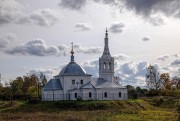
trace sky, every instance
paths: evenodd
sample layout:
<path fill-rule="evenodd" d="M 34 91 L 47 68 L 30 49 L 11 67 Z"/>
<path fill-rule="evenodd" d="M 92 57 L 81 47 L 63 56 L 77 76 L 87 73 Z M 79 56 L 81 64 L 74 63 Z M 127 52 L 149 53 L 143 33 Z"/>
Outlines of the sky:
<path fill-rule="evenodd" d="M 109 47 L 111 55 L 115 58 L 115 75 L 120 77 L 123 85 L 131 84 L 137 86 L 142 86 L 146 85 L 145 80 L 146 69 L 150 64 L 156 67 L 160 73 L 164 73 L 168 72 L 172 76 L 180 76 L 180 42 L 179 38 L 180 34 L 180 0 L 52 0 L 0 0 L 0 72 L 2 77 L 1 80 L 3 83 L 14 79 L 19 76 L 34 74 L 38 74 L 42 72 L 46 75 L 48 79 L 58 74 L 63 67 L 70 62 L 70 57 L 71 43 L 74 42 L 75 57 L 75 61 L 85 69 L 87 73 L 91 74 L 95 77 L 98 77 L 98 60 L 102 53 L 104 45 L 104 41 L 106 26 L 109 34 Z"/>

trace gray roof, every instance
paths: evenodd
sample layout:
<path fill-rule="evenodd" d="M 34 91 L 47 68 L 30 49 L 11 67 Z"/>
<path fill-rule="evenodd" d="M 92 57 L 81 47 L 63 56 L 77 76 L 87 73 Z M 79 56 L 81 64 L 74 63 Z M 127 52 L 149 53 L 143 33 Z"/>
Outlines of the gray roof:
<path fill-rule="evenodd" d="M 126 88 L 122 86 L 115 82 L 113 83 L 102 78 L 96 78 L 98 79 L 93 79 L 91 80 L 91 84 L 96 88 Z"/>
<path fill-rule="evenodd" d="M 85 89 L 90 89 L 95 87 L 90 83 L 92 82 L 89 82 L 81 86 L 80 87 L 80 88 Z"/>
<path fill-rule="evenodd" d="M 74 76 L 92 76 L 89 74 L 87 74 L 85 70 L 80 66 L 76 63 L 75 62 L 71 62 L 65 66 L 61 71 L 59 74 L 60 75 L 65 76 L 63 75 Z"/>
<path fill-rule="evenodd" d="M 125 88 L 123 89 L 127 88 L 120 85 L 117 83 L 113 83 L 102 78 L 95 78 L 93 79 L 89 82 L 83 85 L 78 88 L 74 88 L 68 91 L 72 91 L 80 89 L 94 89 L 95 88 L 97 89 L 100 88 L 98 89 L 103 88 L 122 88 L 120 89 Z"/>
<path fill-rule="evenodd" d="M 47 83 L 42 89 L 43 91 L 54 90 L 63 90 L 61 83 L 59 79 L 50 79 Z"/>

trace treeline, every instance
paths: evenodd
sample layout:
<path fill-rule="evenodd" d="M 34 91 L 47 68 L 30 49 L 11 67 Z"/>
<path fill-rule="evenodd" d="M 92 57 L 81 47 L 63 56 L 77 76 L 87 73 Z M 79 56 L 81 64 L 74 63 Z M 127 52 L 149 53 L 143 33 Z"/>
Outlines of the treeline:
<path fill-rule="evenodd" d="M 40 77 L 39 77 L 35 75 L 19 77 L 15 78 L 17 79 L 12 80 L 4 85 L 0 84 L 0 100 L 15 100 L 19 99 L 24 100 L 29 100 L 33 98 L 37 98 L 40 99 L 41 97 L 41 90 L 43 86 L 47 83 L 47 80 L 45 76 L 41 74 Z"/>
<path fill-rule="evenodd" d="M 147 89 L 141 89 L 140 87 L 136 87 L 136 88 L 130 85 L 127 85 L 128 93 L 129 100 L 130 99 L 135 99 L 140 97 L 144 97 L 161 96 L 166 96 L 179 97 L 180 99 L 180 77 L 176 76 L 172 77 L 171 78 L 169 73 L 162 73 L 160 74 L 155 67 L 150 65 L 147 69 L 147 73 L 145 79 L 146 77 L 146 86 L 148 87 L 148 91 Z"/>

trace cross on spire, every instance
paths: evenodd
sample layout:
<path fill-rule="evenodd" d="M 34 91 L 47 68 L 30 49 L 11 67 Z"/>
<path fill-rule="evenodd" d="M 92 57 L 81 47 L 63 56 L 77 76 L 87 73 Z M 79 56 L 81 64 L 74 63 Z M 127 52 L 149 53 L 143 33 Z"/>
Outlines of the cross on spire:
<path fill-rule="evenodd" d="M 71 53 L 71 62 L 74 62 L 74 54 L 73 56 L 74 52 L 73 47 L 73 42 L 70 44 L 72 45 L 72 49 L 70 53 Z"/>
<path fill-rule="evenodd" d="M 72 48 L 71 52 L 72 56 L 74 54 L 73 47 L 73 42 L 70 44 L 72 44 Z"/>

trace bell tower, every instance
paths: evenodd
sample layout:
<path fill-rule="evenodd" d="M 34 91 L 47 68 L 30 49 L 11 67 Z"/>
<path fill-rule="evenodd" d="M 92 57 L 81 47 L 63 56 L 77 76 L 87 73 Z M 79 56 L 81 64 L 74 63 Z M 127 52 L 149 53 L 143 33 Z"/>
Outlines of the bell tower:
<path fill-rule="evenodd" d="M 108 32 L 106 27 L 106 31 L 104 41 L 104 50 L 102 55 L 99 59 L 99 78 L 103 78 L 108 81 L 114 82 L 114 59 L 110 54 L 109 48 L 108 45 Z"/>

